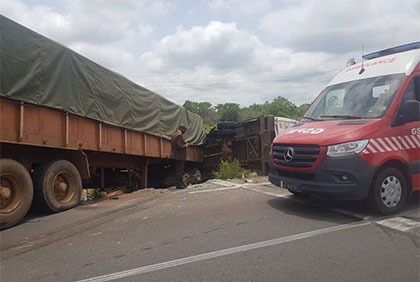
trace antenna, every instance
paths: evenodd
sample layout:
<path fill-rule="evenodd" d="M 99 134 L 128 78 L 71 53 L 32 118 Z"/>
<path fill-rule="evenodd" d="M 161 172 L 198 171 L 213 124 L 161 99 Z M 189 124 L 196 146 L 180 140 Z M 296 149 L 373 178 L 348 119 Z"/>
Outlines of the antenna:
<path fill-rule="evenodd" d="M 363 65 L 364 61 L 363 55 L 364 53 L 364 47 L 362 44 L 362 57 L 361 66 L 361 70 L 359 71 L 359 75 L 361 75 L 365 70 Z"/>

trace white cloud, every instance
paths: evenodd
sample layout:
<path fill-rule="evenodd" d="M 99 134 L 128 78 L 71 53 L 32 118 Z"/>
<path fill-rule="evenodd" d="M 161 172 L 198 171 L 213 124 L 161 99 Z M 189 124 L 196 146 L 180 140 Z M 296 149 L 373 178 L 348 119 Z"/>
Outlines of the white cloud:
<path fill-rule="evenodd" d="M 215 103 L 226 103 L 226 99 L 244 106 L 269 101 L 278 96 L 284 96 L 294 102 L 299 104 L 307 102 L 319 91 L 320 83 L 325 83 L 330 77 L 325 75 L 342 67 L 345 63 L 344 59 L 337 60 L 333 57 L 325 53 L 296 53 L 289 49 L 281 49 L 272 47 L 261 42 L 253 35 L 240 29 L 233 23 L 212 22 L 203 27 L 197 26 L 187 30 L 180 28 L 174 34 L 164 38 L 157 43 L 153 52 L 148 52 L 142 55 L 141 59 L 144 64 L 159 75 L 142 78 L 147 87 L 154 89 L 163 94 L 173 96 L 177 103 L 182 103 L 186 100 L 201 101 L 211 101 Z M 301 92 L 303 86 L 307 86 L 315 92 L 309 93 Z M 322 78 L 318 81 L 312 81 L 313 77 Z M 309 98 L 302 99 L 306 95 L 313 95 Z M 297 84 L 302 86 L 293 88 Z"/>
<path fill-rule="evenodd" d="M 243 14 L 248 15 L 257 13 L 268 10 L 271 6 L 270 0 L 213 0 L 208 3 L 211 10 L 218 11 L 226 11 L 232 14 Z"/>
<path fill-rule="evenodd" d="M 139 23 L 138 28 L 140 31 L 141 36 L 144 37 L 148 37 L 153 33 L 153 29 L 154 30 L 152 25 L 148 24 L 140 24 Z"/>
<path fill-rule="evenodd" d="M 153 70 L 158 71 L 166 71 L 169 69 L 175 71 L 185 69 L 192 70 L 201 67 L 206 67 L 218 71 L 231 71 L 240 68 L 246 68 L 255 67 L 253 60 L 255 47 L 262 44 L 255 37 L 242 31 L 238 30 L 234 23 L 211 22 L 205 27 L 194 27 L 189 30 L 186 30 L 180 27 L 175 34 L 166 37 L 159 41 L 154 52 L 149 52 L 141 56 L 142 61 Z"/>
<path fill-rule="evenodd" d="M 235 23 L 210 22 L 207 26 L 203 27 L 197 26 L 187 30 L 180 28 L 174 34 L 164 38 L 157 43 L 153 52 L 147 52 L 141 56 L 141 60 L 151 69 L 157 72 L 176 72 L 184 70 L 193 71 L 202 68 L 212 70 L 216 73 L 238 72 L 249 73 L 254 73 L 272 71 L 286 71 L 313 68 L 325 67 L 324 63 L 328 56 L 324 53 L 295 53 L 288 49 L 279 49 L 265 44 L 258 40 L 258 38 L 248 32 L 238 29 Z"/>
<path fill-rule="evenodd" d="M 55 40 L 66 44 L 70 44 L 76 42 L 84 42 L 98 45 L 122 41 L 129 37 L 134 35 L 141 38 L 150 36 L 154 30 L 152 25 L 148 20 L 164 16 L 169 12 L 173 4 L 169 1 L 127 0 L 110 0 L 106 1 L 96 0 L 76 0 L 60 3 L 59 9 L 55 6 L 56 2 L 52 0 L 46 1 L 44 5 L 34 5 L 26 4 L 26 1 L 14 1 L 0 0 L 1 6 L 0 10 L 3 14 L 20 23 L 34 30 Z"/>
<path fill-rule="evenodd" d="M 60 34 L 67 34 L 73 31 L 69 17 L 56 12 L 52 7 L 45 5 L 41 5 L 33 7 L 30 7 L 19 1 L 14 1 L 0 0 L 0 12 L 4 15 L 16 21 L 25 26 L 27 26 L 36 31 L 46 36 L 59 37 Z"/>
<path fill-rule="evenodd" d="M 420 2 L 416 0 L 388 1 L 376 0 L 367 1 L 359 0 L 326 1 L 303 0 L 290 2 L 291 4 L 272 11 L 261 20 L 261 28 L 275 36 L 277 44 L 288 46 L 298 51 L 317 51 L 341 53 L 359 49 L 364 45 L 373 50 L 394 45 L 417 41 L 420 35 L 419 27 L 420 23 Z"/>

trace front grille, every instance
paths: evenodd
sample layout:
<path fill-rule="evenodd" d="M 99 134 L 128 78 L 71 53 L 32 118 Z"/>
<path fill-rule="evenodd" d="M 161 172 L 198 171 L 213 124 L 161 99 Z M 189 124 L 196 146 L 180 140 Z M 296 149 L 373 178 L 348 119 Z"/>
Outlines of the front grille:
<path fill-rule="evenodd" d="M 273 144 L 273 149 L 272 153 L 273 157 L 273 163 L 285 166 L 300 167 L 310 167 L 314 164 L 318 157 L 320 152 L 320 147 L 317 145 L 302 145 L 280 144 Z M 293 151 L 293 154 L 290 154 L 290 151 Z M 289 151 L 289 154 L 286 153 Z"/>

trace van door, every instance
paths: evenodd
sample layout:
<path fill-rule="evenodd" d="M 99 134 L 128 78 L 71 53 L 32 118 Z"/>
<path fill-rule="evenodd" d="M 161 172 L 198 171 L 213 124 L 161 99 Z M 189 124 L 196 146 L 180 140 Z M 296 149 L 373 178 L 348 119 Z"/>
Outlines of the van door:
<path fill-rule="evenodd" d="M 420 190 L 420 117 L 419 115 L 415 121 L 407 122 L 399 126 L 401 130 L 401 145 L 406 152 L 408 156 L 409 162 L 408 164 L 412 180 L 413 190 Z M 411 100 L 415 100 L 420 103 L 420 75 L 416 74 L 418 75 L 414 75 L 409 83 L 402 100 L 401 105 L 406 101 Z M 394 120 L 397 124 L 400 117 L 397 110 L 397 115 Z"/>

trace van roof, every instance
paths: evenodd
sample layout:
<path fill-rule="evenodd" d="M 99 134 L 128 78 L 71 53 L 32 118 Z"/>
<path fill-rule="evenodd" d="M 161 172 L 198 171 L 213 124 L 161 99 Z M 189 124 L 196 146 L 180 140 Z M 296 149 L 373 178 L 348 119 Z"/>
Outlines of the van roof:
<path fill-rule="evenodd" d="M 328 85 L 332 85 L 344 82 L 379 76 L 392 74 L 403 73 L 407 75 L 411 74 L 420 61 L 420 42 L 415 42 L 379 51 L 363 56 L 364 60 L 360 63 L 349 66 L 342 71 L 329 82 Z"/>
<path fill-rule="evenodd" d="M 362 56 L 363 59 L 368 60 L 384 56 L 407 51 L 415 49 L 420 49 L 420 40 L 419 42 L 415 42 L 398 46 L 378 51 L 368 54 Z"/>

